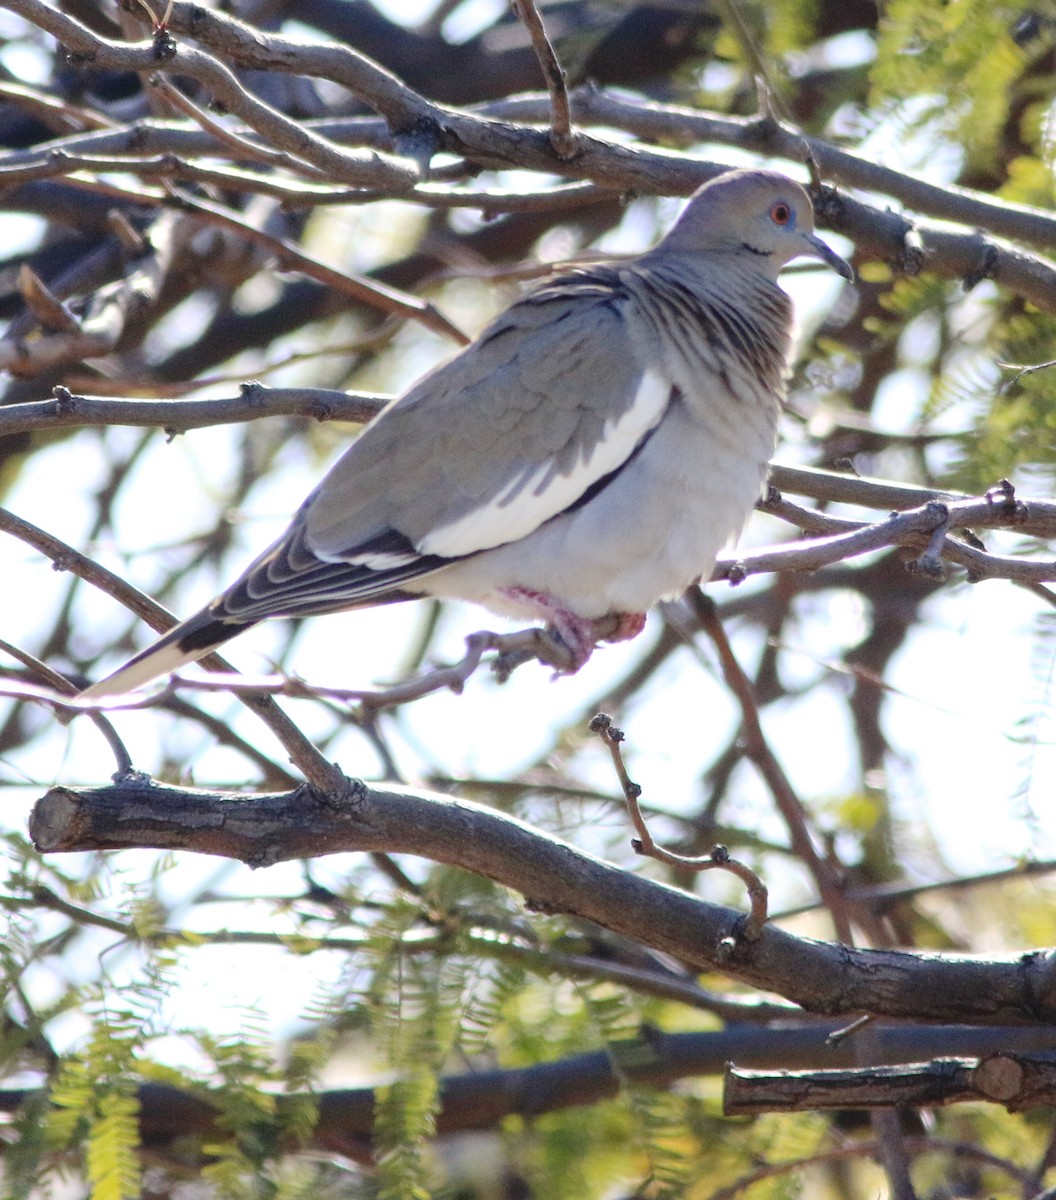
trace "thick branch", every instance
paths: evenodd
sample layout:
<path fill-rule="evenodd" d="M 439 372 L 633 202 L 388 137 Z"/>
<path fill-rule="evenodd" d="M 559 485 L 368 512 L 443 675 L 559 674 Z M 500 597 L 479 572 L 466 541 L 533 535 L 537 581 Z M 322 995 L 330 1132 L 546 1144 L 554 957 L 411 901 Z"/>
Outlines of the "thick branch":
<path fill-rule="evenodd" d="M 572 111 L 578 124 L 617 128 L 655 142 L 685 144 L 712 142 L 803 162 L 808 149 L 824 178 L 843 185 L 893 197 L 913 211 L 935 218 L 985 228 L 1000 236 L 1050 248 L 1056 245 L 1056 217 L 1048 211 L 950 185 L 935 184 L 878 163 L 782 124 L 770 117 L 739 117 L 639 99 L 608 90 L 585 87 L 571 92 Z M 486 104 L 481 111 L 517 120 L 544 121 L 548 100 L 540 95 L 522 95 Z"/>
<path fill-rule="evenodd" d="M 493 1070 L 446 1077 L 440 1084 L 441 1107 L 436 1119 L 438 1134 L 493 1128 L 508 1115 L 534 1116 L 570 1107 L 592 1104 L 616 1095 L 622 1082 L 662 1088 L 687 1077 L 723 1073 L 731 1059 L 760 1068 L 821 1062 L 849 1066 L 854 1062 L 851 1045 L 828 1046 L 825 1029 L 729 1029 L 717 1032 L 669 1034 L 651 1030 L 647 1037 L 612 1044 L 607 1049 L 519 1069 Z M 1055 1038 L 1051 1030 L 993 1029 L 984 1031 L 955 1026 L 930 1029 L 886 1028 L 878 1031 L 884 1062 L 896 1063 L 919 1054 L 986 1054 L 1013 1045 L 1022 1051 L 1052 1047 Z M 141 1132 L 154 1147 L 188 1135 L 203 1135 L 215 1131 L 217 1110 L 200 1090 L 192 1094 L 164 1084 L 143 1084 L 139 1090 Z M 376 1096 L 373 1088 L 324 1090 L 318 1097 L 319 1117 L 310 1144 L 333 1147 L 350 1138 L 369 1140 L 372 1135 Z M 0 1112 L 14 1113 L 39 1093 L 32 1090 L 0 1090 Z M 278 1098 L 280 1119 L 284 1101 Z"/>
<path fill-rule="evenodd" d="M 621 870 L 513 818 L 472 803 L 406 789 L 377 790 L 357 781 L 327 794 L 306 786 L 289 793 L 246 796 L 164 787 L 134 775 L 115 786 L 93 789 L 54 788 L 38 802 L 31 818 L 31 835 L 42 852 L 148 847 L 191 850 L 239 859 L 256 866 L 332 853 L 366 851 L 415 854 L 481 874 L 521 893 L 533 909 L 573 914 L 667 952 L 700 969 L 715 970 L 778 993 L 813 1012 L 828 1014 L 870 1013 L 911 1019 L 1014 1024 L 1056 1020 L 1056 955 L 1038 952 L 989 961 L 915 953 L 862 950 L 795 937 L 769 924 L 752 944 L 736 938 L 742 917 L 737 912 Z"/>
<path fill-rule="evenodd" d="M 440 1135 L 493 1128 L 509 1115 L 533 1116 L 610 1099 L 629 1081 L 641 1086 L 666 1087 L 686 1077 L 721 1074 L 731 1060 L 761 1068 L 819 1063 L 851 1066 L 854 1050 L 848 1043 L 829 1047 L 824 1028 L 766 1030 L 735 1028 L 716 1032 L 667 1034 L 651 1030 L 647 1036 L 611 1045 L 601 1050 L 524 1068 L 473 1072 L 441 1079 L 436 1129 Z M 1022 1052 L 1053 1047 L 1052 1030 L 997 1029 L 979 1030 L 955 1026 L 923 1029 L 891 1027 L 877 1031 L 884 1062 L 896 1063 L 923 1054 L 987 1054 L 1013 1046 Z M 139 1088 L 141 1135 L 154 1149 L 163 1149 L 178 1138 L 215 1133 L 218 1109 L 199 1088 L 193 1094 L 168 1085 L 148 1083 Z M 309 1143 L 312 1147 L 346 1148 L 350 1138 L 366 1143 L 372 1137 L 376 1099 L 373 1087 L 326 1090 L 317 1096 L 318 1120 Z M 0 1113 L 14 1113 L 40 1094 L 33 1089 L 0 1089 Z M 299 1104 L 302 1096 L 277 1099 L 280 1125 L 285 1103 Z"/>
<path fill-rule="evenodd" d="M 1056 1104 L 1056 1061 L 1051 1054 L 1028 1055 L 999 1052 L 980 1059 L 942 1058 L 930 1062 L 840 1070 L 765 1073 L 731 1068 L 727 1071 L 724 1104 L 725 1114 L 743 1116 L 767 1112 L 933 1107 L 962 1102 L 981 1101 L 1001 1104 L 1011 1111 Z"/>
<path fill-rule="evenodd" d="M 887 480 L 806 467 L 796 467 L 773 463 L 770 468 L 770 482 L 781 491 L 829 502 L 843 503 L 884 510 L 895 509 L 900 511 L 923 506 L 932 500 L 952 501 L 971 499 L 966 493 L 950 492 L 907 484 L 893 483 Z"/>

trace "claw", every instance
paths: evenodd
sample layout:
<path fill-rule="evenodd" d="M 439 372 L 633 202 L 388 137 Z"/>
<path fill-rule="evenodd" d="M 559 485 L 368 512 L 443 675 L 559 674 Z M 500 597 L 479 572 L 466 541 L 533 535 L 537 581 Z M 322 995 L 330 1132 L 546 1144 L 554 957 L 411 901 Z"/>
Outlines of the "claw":
<path fill-rule="evenodd" d="M 558 669 L 560 674 L 575 674 L 586 664 L 600 641 L 615 642 L 631 639 L 641 633 L 646 621 L 645 613 L 612 613 L 600 618 L 585 618 L 569 610 L 547 594 L 520 587 L 504 589 L 505 595 L 528 606 L 546 622 L 547 631 L 567 649 L 571 658 L 570 666 Z"/>

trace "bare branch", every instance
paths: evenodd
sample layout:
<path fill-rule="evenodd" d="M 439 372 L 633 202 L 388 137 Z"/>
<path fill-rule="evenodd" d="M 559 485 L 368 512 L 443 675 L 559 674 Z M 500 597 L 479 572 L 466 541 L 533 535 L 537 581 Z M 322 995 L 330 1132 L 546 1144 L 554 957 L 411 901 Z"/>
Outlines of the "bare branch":
<path fill-rule="evenodd" d="M 46 92 L 23 85 L 5 81 L 0 84 L 0 98 L 10 101 L 34 115 L 52 129 L 59 133 L 82 129 L 113 128 L 116 123 L 93 109 L 83 106 L 72 104 Z"/>
<path fill-rule="evenodd" d="M 802 162 L 804 145 L 815 158 L 823 175 L 838 184 L 892 197 L 914 212 L 974 228 L 984 228 L 1000 236 L 1051 249 L 1056 248 L 1056 219 L 1050 211 L 1004 200 L 952 185 L 940 185 L 878 163 L 766 117 L 736 117 L 683 106 L 653 102 L 602 89 L 582 88 L 572 91 L 571 102 L 577 124 L 609 126 L 651 140 L 686 145 L 705 142 L 722 144 Z M 546 97 L 526 95 L 480 105 L 481 112 L 517 120 L 545 120 Z"/>
<path fill-rule="evenodd" d="M 135 268 L 123 278 L 101 287 L 91 297 L 83 316 L 63 323 L 62 328 L 33 339 L 21 338 L 19 324 L 10 325 L 0 343 L 0 368 L 19 376 L 34 376 L 58 366 L 107 354 L 119 344 L 131 323 L 157 302 L 175 250 L 170 218 L 157 226 L 148 252 L 140 257 Z M 48 295 L 54 308 L 52 325 L 57 327 L 62 306 L 59 298 L 49 290 Z M 44 301 L 38 294 L 37 314 Z"/>
<path fill-rule="evenodd" d="M 737 583 L 754 574 L 772 571 L 795 570 L 813 571 L 836 562 L 892 546 L 914 547 L 924 551 L 915 561 L 923 572 L 933 572 L 940 558 L 964 567 L 971 582 L 998 578 L 1027 583 L 1044 583 L 1056 580 L 1056 561 L 1033 561 L 991 554 L 944 535 L 948 528 L 1004 528 L 1045 539 L 1056 537 L 1056 502 L 1014 500 L 1011 505 L 984 498 L 950 502 L 931 501 L 920 508 L 892 515 L 887 521 L 864 525 L 847 522 L 850 531 L 784 546 L 756 551 L 734 558 L 720 558 L 711 578 Z M 933 537 L 940 527 L 944 538 L 933 547 Z"/>
<path fill-rule="evenodd" d="M 194 429 L 277 416 L 307 417 L 319 421 L 366 422 L 379 412 L 391 397 L 369 393 L 350 393 L 314 388 L 270 388 L 256 382 L 243 384 L 237 397 L 196 400 L 148 400 L 76 395 L 63 387 L 54 388 L 55 399 L 0 406 L 0 436 L 50 429 L 101 426 L 157 427 L 173 435 Z"/>
<path fill-rule="evenodd" d="M 1056 1097 L 1056 1062 L 1051 1054 L 1037 1055 L 995 1053 L 978 1060 L 946 1058 L 926 1063 L 905 1063 L 896 1067 L 874 1066 L 853 1069 L 770 1073 L 729 1068 L 725 1077 L 724 1110 L 727 1115 L 748 1115 L 767 1112 L 935 1107 L 960 1102 L 981 1101 L 1001 1104 L 1012 1112 L 1055 1103 Z"/>
<path fill-rule="evenodd" d="M 346 294 L 352 299 L 390 313 L 413 318 L 426 327 L 461 344 L 467 344 L 471 340 L 441 313 L 432 303 L 406 294 L 379 281 L 337 270 L 305 252 L 292 242 L 251 226 L 241 215 L 218 204 L 181 194 L 171 202 L 180 208 L 237 233 L 242 238 L 273 253 L 281 267 L 300 271 L 326 285 Z"/>
<path fill-rule="evenodd" d="M 345 852 L 409 853 L 476 872 L 520 893 L 537 909 L 571 914 L 664 951 L 701 970 L 717 970 L 738 980 L 776 992 L 814 1013 L 856 1015 L 865 1012 L 891 1017 L 990 1024 L 1052 1023 L 1056 1018 L 1056 956 L 1040 952 L 999 959 L 855 948 L 793 936 L 768 922 L 755 943 L 736 938 L 743 917 L 734 910 L 705 902 L 679 890 L 631 874 L 491 808 L 412 789 L 376 787 L 346 779 L 326 793 L 309 784 L 290 792 L 251 795 L 173 788 L 133 775 L 113 786 L 93 789 L 54 788 L 38 801 L 31 818 L 31 835 L 42 853 L 139 847 L 194 850 L 259 865 Z"/>
<path fill-rule="evenodd" d="M 12 534 L 50 558 L 58 569 L 69 570 L 113 597 L 159 632 L 166 632 L 178 622 L 162 607 L 122 579 L 60 540 L 4 509 L 0 509 L 0 531 Z M 339 795 L 343 789 L 342 776 L 269 696 L 250 693 L 238 698 L 259 717 L 283 746 L 305 777 L 323 789 L 337 787 Z M 231 668 L 220 655 L 213 653 L 202 659 L 203 665 L 210 669 L 231 672 Z"/>
<path fill-rule="evenodd" d="M 621 744 L 625 737 L 623 731 L 612 725 L 611 718 L 600 712 L 590 722 L 591 731 L 597 733 L 610 753 L 620 782 L 629 816 L 638 836 L 631 843 L 635 852 L 679 868 L 692 871 L 722 869 L 734 875 L 745 885 L 752 907 L 739 935 L 749 941 L 757 941 L 767 918 L 767 889 L 758 875 L 744 864 L 730 857 L 725 846 L 715 846 L 706 856 L 686 856 L 662 848 L 653 839 L 639 804 L 641 789 L 628 775 L 623 759 Z"/>
<path fill-rule="evenodd" d="M 411 162 L 374 152 L 358 152 L 342 148 L 281 113 L 243 88 L 228 66 L 206 52 L 181 44 L 176 51 L 179 73 L 199 80 L 225 109 L 241 117 L 269 143 L 316 167 L 333 179 L 359 185 L 412 187 L 418 173 Z M 133 45 L 110 41 L 95 34 L 88 27 L 39 0 L 8 0 L 7 8 L 51 34 L 71 52 L 100 70 L 127 70 L 152 73 L 158 69 L 159 61 L 154 41 Z"/>
<path fill-rule="evenodd" d="M 854 504 L 872 508 L 910 510 L 903 516 L 868 525 L 792 505 L 774 493 L 759 506 L 808 532 L 827 536 L 719 560 L 711 579 L 738 581 L 749 575 L 780 570 L 816 570 L 864 553 L 895 546 L 921 547 L 929 570 L 938 557 L 964 567 L 972 580 L 1003 579 L 1032 584 L 1056 581 L 1056 564 L 991 554 L 944 535 L 928 552 L 937 528 L 1006 528 L 1034 538 L 1056 539 L 1056 502 L 1038 498 L 1002 502 L 823 471 L 774 465 L 770 477 L 785 489 L 820 500 Z M 308 389 L 269 389 L 258 383 L 246 383 L 239 398 L 207 400 L 143 400 L 76 396 L 64 389 L 56 389 L 56 399 L 9 406 L 0 409 L 0 435 L 50 428 L 110 424 L 159 427 L 171 432 L 276 415 L 298 415 L 320 420 L 367 421 L 392 398 L 383 395 Z M 945 505 L 941 511 L 928 506 L 937 500 Z"/>
<path fill-rule="evenodd" d="M 0 638 L 0 649 L 22 664 L 35 676 L 43 680 L 46 687 L 41 689 L 40 699 L 59 707 L 48 695 L 71 697 L 78 690 L 70 681 L 35 657 L 5 640 Z M 124 774 L 132 769 L 132 762 L 127 750 L 112 724 L 102 712 L 95 712 L 89 717 L 102 734 L 114 753 L 118 774 Z"/>
<path fill-rule="evenodd" d="M 554 150 L 561 160 L 573 159 L 577 151 L 576 137 L 572 129 L 565 75 L 544 26 L 534 0 L 511 0 L 512 8 L 528 32 L 549 92 L 551 109 L 550 140 Z"/>
<path fill-rule="evenodd" d="M 450 666 L 435 668 L 404 682 L 382 689 L 363 690 L 310 684 L 297 677 L 282 675 L 254 676 L 237 673 L 228 668 L 219 673 L 192 677 L 172 675 L 167 684 L 152 692 L 113 696 L 89 703 L 61 689 L 57 691 L 15 681 L 0 683 L 0 695 L 40 701 L 62 711 L 126 711 L 167 704 L 176 690 L 234 694 L 240 698 L 285 696 L 290 698 L 323 700 L 357 706 L 363 715 L 398 706 L 447 689 L 459 695 L 489 650 L 497 653 L 488 665 L 500 682 L 505 682 L 515 669 L 533 660 L 561 672 L 570 670 L 574 663 L 572 652 L 547 629 L 534 627 L 505 634 L 484 630 L 471 634 L 465 639 L 467 650 L 462 660 Z M 0 529 L 5 516 L 0 509 Z"/>
<path fill-rule="evenodd" d="M 255 142 L 217 121 L 186 96 L 160 73 L 156 72 L 147 78 L 148 85 L 170 105 L 191 118 L 194 122 L 224 145 L 238 154 L 270 165 L 305 174 L 314 179 L 327 176 L 319 168 L 292 155 Z"/>
<path fill-rule="evenodd" d="M 59 298 L 53 294 L 27 263 L 23 263 L 19 269 L 18 286 L 27 307 L 33 314 L 47 333 L 81 334 L 81 324 Z"/>
<path fill-rule="evenodd" d="M 264 31 L 219 10 L 204 9 L 187 0 L 179 0 L 173 4 L 168 24 L 173 33 L 188 36 L 208 47 L 222 60 L 244 68 L 293 72 L 330 80 L 342 86 L 384 118 L 390 129 L 397 133 L 412 131 L 442 109 L 429 103 L 391 73 L 349 46 L 334 42 L 324 43 L 288 37 Z"/>

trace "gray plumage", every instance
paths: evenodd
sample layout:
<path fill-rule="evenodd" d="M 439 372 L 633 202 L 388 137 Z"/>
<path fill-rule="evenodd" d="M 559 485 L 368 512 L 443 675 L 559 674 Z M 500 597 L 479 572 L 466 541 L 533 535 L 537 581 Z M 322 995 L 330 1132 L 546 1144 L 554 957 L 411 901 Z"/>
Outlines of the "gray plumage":
<path fill-rule="evenodd" d="M 801 186 L 769 169 L 728 172 L 698 190 L 664 240 L 634 261 L 569 270 L 530 292 L 493 321 L 474 343 L 414 385 L 370 423 L 298 510 L 289 528 L 222 596 L 83 695 L 92 699 L 127 691 L 203 655 L 263 618 L 317 614 L 420 596 L 462 598 L 508 616 L 545 620 L 583 665 L 597 641 L 596 620 L 618 616 L 620 638 L 638 632 L 646 609 L 711 571 L 717 554 L 740 530 L 760 492 L 774 444 L 788 366 L 792 304 L 777 283 L 779 269 L 796 256 L 811 255 L 851 278 L 850 267 L 814 235 L 811 202 Z"/>

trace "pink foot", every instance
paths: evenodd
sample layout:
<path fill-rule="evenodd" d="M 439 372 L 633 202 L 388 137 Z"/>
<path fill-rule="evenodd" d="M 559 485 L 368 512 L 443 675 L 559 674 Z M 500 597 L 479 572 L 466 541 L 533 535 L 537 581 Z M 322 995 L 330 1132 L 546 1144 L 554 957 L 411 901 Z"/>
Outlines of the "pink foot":
<path fill-rule="evenodd" d="M 645 627 L 646 615 L 642 613 L 614 613 L 601 618 L 584 618 L 563 607 L 547 594 L 522 587 L 510 587 L 503 592 L 511 598 L 528 605 L 547 623 L 547 628 L 569 652 L 573 663 L 562 673 L 575 674 L 590 658 L 599 641 L 612 642 L 628 640 L 638 635 Z"/>

